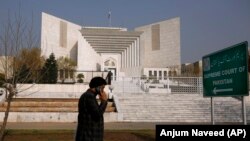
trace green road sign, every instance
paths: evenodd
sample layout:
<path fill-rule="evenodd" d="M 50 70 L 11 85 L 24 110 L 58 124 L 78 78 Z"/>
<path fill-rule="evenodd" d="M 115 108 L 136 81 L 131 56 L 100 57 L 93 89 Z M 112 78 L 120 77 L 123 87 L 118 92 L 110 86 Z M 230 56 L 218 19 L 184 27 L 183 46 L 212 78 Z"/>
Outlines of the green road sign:
<path fill-rule="evenodd" d="M 207 97 L 222 96 L 245 96 L 249 95 L 248 84 L 248 46 L 247 42 L 243 42 L 238 44 L 216 52 L 202 57 L 203 71 L 203 96 Z"/>

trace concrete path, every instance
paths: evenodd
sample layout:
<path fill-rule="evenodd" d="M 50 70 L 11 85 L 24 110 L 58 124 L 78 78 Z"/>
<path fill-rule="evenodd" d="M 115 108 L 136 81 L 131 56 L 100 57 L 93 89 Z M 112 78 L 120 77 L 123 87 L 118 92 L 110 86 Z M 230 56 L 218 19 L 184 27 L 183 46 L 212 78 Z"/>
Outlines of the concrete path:
<path fill-rule="evenodd" d="M 38 129 L 59 130 L 74 130 L 76 127 L 76 123 L 8 123 L 7 125 L 7 129 Z M 124 122 L 107 122 L 109 123 L 104 123 L 105 130 L 114 130 L 139 129 L 155 129 L 155 127 L 156 123 L 142 123 Z"/>

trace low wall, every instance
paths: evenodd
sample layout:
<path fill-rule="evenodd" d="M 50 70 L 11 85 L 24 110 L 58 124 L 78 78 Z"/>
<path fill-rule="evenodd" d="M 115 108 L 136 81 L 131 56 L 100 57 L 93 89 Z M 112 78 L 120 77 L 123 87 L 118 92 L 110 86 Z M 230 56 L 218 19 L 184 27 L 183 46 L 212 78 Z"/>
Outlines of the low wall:
<path fill-rule="evenodd" d="M 77 117 L 78 113 L 76 112 L 38 112 L 11 112 L 9 113 L 8 122 L 77 122 Z M 118 113 L 112 112 L 108 113 L 104 113 L 104 122 L 116 122 L 118 118 Z M 4 112 L 1 112 L 0 115 L 0 119 L 3 119 L 4 117 Z"/>
<path fill-rule="evenodd" d="M 18 84 L 17 86 L 18 90 L 18 94 L 15 96 L 18 98 L 79 98 L 83 92 L 84 93 L 89 87 L 88 84 Z M 109 92 L 108 85 L 107 87 L 106 85 L 105 90 L 108 94 Z"/>

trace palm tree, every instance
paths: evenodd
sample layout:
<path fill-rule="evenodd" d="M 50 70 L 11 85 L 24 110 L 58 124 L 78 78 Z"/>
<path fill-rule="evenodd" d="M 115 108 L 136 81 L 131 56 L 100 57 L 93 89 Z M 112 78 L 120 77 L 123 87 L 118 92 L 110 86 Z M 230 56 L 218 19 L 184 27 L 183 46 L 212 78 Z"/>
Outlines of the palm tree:
<path fill-rule="evenodd" d="M 74 80 L 72 81 L 75 82 L 74 77 L 75 79 L 74 74 L 76 66 L 76 62 L 71 59 L 70 58 L 61 56 L 62 57 L 60 57 L 57 59 L 59 74 L 60 77 L 58 77 L 62 80 L 62 84 L 63 83 L 66 81 L 64 80 L 69 78 Z"/>

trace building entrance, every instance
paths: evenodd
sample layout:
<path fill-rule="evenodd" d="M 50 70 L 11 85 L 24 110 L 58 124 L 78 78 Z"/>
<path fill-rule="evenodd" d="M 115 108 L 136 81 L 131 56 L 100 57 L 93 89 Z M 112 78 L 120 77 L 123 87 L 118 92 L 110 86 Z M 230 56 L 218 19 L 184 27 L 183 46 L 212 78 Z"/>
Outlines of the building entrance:
<path fill-rule="evenodd" d="M 116 72 L 116 68 L 109 68 L 106 70 L 111 71 L 112 75 L 111 80 L 116 80 L 116 75 L 117 77 Z"/>
<path fill-rule="evenodd" d="M 103 69 L 106 71 L 111 71 L 112 73 L 112 78 L 110 79 L 114 80 L 115 80 L 115 79 L 117 75 L 117 61 L 113 58 L 111 57 L 107 59 L 104 63 L 105 68 Z"/>

